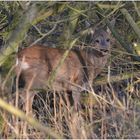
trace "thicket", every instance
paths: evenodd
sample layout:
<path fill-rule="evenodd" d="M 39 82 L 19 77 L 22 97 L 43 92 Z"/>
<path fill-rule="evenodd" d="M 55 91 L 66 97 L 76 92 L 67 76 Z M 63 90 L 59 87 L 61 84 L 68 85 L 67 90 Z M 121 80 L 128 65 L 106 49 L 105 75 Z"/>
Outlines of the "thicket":
<path fill-rule="evenodd" d="M 140 138 L 140 94 L 140 88 L 139 84 L 140 78 L 139 74 L 140 64 L 140 2 L 136 1 L 128 2 L 123 1 L 97 2 L 92 1 L 86 2 L 75 2 L 71 1 L 67 2 L 58 2 L 54 1 L 42 2 L 27 2 L 17 1 L 9 2 L 4 1 L 0 3 L 0 109 L 0 138 Z M 53 47 L 58 47 L 68 49 L 71 43 L 73 48 L 85 43 L 86 35 L 93 29 L 100 28 L 98 27 L 105 26 L 112 32 L 111 47 L 111 54 L 108 63 L 100 75 L 96 79 L 93 86 L 94 94 L 92 90 L 90 95 L 83 95 L 81 98 L 81 104 L 85 107 L 77 112 L 73 112 L 72 106 L 62 105 L 63 100 L 53 93 L 51 93 L 52 98 L 49 93 L 45 92 L 45 99 L 41 97 L 43 95 L 36 95 L 33 107 L 36 115 L 32 118 L 26 116 L 22 110 L 15 108 L 12 102 L 16 98 L 12 92 L 15 84 L 15 76 L 14 69 L 15 59 L 17 51 L 25 47 L 28 47 L 34 44 L 41 44 Z M 23 127 L 17 129 L 14 119 L 15 116 L 19 117 L 21 125 L 26 120 L 29 126 L 29 131 L 23 135 Z M 115 25 L 113 27 L 111 23 Z"/>

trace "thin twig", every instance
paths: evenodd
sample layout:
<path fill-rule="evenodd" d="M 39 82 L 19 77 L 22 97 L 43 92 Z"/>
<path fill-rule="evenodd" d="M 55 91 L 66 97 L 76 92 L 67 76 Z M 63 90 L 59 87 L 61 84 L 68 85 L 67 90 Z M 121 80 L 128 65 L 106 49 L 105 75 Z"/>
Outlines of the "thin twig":
<path fill-rule="evenodd" d="M 3 110 L 4 109 L 10 113 L 22 119 L 23 120 L 27 121 L 28 123 L 37 129 L 44 132 L 46 135 L 47 137 L 48 135 L 51 136 L 53 138 L 62 138 L 60 135 L 55 132 L 51 128 L 47 127 L 46 127 L 41 124 L 35 119 L 31 117 L 27 116 L 26 115 L 25 113 L 11 105 L 7 103 L 3 100 L 0 98 L 0 106 Z"/>
<path fill-rule="evenodd" d="M 49 35 L 56 29 L 57 25 L 56 23 L 53 28 L 48 32 L 47 33 L 42 35 L 43 36 L 39 38 L 30 45 L 29 47 L 34 46 L 32 45 L 36 44 L 44 38 Z"/>

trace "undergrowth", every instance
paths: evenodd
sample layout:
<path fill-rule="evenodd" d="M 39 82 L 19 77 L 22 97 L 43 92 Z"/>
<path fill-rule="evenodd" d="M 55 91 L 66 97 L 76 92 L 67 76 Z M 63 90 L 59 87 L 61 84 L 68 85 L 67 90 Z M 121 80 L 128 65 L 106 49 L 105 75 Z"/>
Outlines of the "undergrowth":
<path fill-rule="evenodd" d="M 33 105 L 34 118 L 44 125 L 51 128 L 56 132 L 65 138 L 91 139 L 98 138 L 105 139 L 140 138 L 140 94 L 139 96 L 140 88 L 139 83 L 140 79 L 139 72 L 139 61 L 135 61 L 132 57 L 134 55 L 139 55 L 139 51 L 136 47 L 133 54 L 131 54 L 124 49 L 122 45 L 112 36 L 112 45 L 111 54 L 107 64 L 99 76 L 95 79 L 92 90 L 88 93 L 87 92 L 81 93 L 81 106 L 76 112 L 73 107 L 73 101 L 71 94 L 50 92 L 45 90 L 36 94 Z M 120 38 L 123 38 L 133 46 L 134 42 L 139 48 L 139 39 L 122 14 L 120 10 L 122 7 L 127 9 L 135 21 L 139 28 L 139 16 L 140 2 L 94 2 L 49 2 L 45 3 L 37 2 L 39 8 L 53 8 L 54 14 L 35 25 L 32 25 L 21 44 L 19 44 L 19 48 L 27 47 L 34 43 L 55 47 L 60 47 L 64 48 L 67 41 L 77 36 L 79 32 L 92 26 L 92 27 L 99 28 L 95 25 L 101 26 L 105 26 L 105 18 L 108 18 L 110 21 L 115 19 L 115 29 L 121 34 Z M 31 139 L 40 138 L 51 138 L 48 134 L 48 136 L 43 132 L 36 129 L 29 125 L 28 132 L 23 135 L 23 121 L 19 119 L 20 128 L 18 136 L 16 131 L 15 116 L 6 112 L 3 108 L 0 111 L 0 138 L 33 138 Z M 2 92 L 2 98 L 10 104 L 14 105 L 15 96 L 14 91 L 15 93 L 15 77 L 14 70 L 9 72 L 15 61 L 12 57 L 13 61 L 7 60 L 4 66 L 0 68 L 0 84 L 3 89 Z M 13 17 L 12 21 L 0 34 L 0 38 L 2 39 L 1 48 L 3 48 L 3 44 L 5 44 L 11 32 L 18 23 L 18 19 L 26 9 L 24 5 L 28 6 L 28 3 L 16 2 L 1 2 L 0 5 L 9 12 L 13 12 Z M 87 44 L 85 35 L 76 42 L 75 46 Z M 1 19 L 7 24 L 6 14 L 1 11 Z M 104 10 L 104 13 L 100 13 L 100 8 Z M 19 13 L 14 11 L 19 9 Z M 18 87 L 23 88 L 22 84 Z M 64 6 L 59 9 L 60 5 Z M 59 13 L 55 13 L 58 9 Z M 1 21 L 1 27 L 3 24 Z M 49 32 L 50 30 L 50 34 L 46 34 Z"/>

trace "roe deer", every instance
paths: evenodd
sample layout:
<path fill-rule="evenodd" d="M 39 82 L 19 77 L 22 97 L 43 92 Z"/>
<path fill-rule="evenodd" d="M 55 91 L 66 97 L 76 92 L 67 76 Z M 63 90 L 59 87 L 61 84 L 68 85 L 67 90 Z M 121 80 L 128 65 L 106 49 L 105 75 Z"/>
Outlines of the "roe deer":
<path fill-rule="evenodd" d="M 82 89 L 81 89 L 83 86 L 87 88 L 88 85 L 92 85 L 92 83 L 96 76 L 100 73 L 102 69 L 105 65 L 110 51 L 110 34 L 102 29 L 98 29 L 100 30 L 95 30 L 95 31 L 92 36 L 92 46 L 89 48 L 85 48 L 82 50 L 71 50 L 65 60 L 63 64 L 59 69 L 57 72 L 55 79 L 52 85 L 52 90 L 59 91 L 72 91 L 72 94 L 74 102 L 74 106 L 76 109 L 79 102 L 80 93 Z M 21 69 L 21 74 L 24 79 L 25 83 L 25 88 L 23 89 L 27 90 L 30 85 L 30 89 L 33 89 L 42 88 L 46 87 L 46 84 L 51 72 L 56 68 L 62 57 L 65 51 L 66 50 L 56 48 L 52 48 L 39 45 L 33 45 L 33 46 L 26 48 L 22 49 L 17 55 L 16 70 L 17 76 L 19 72 Z M 29 108 L 30 112 L 32 110 L 32 106 L 33 100 L 35 94 L 30 91 L 29 94 L 28 104 L 29 102 Z"/>

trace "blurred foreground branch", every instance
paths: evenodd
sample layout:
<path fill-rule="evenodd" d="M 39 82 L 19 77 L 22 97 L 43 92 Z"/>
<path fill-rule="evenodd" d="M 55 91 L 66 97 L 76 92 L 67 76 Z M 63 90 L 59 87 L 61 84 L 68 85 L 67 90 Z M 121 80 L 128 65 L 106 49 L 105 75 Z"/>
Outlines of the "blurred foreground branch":
<path fill-rule="evenodd" d="M 128 53 L 133 54 L 134 51 L 132 45 L 126 41 L 124 41 L 124 39 L 112 26 L 108 19 L 106 21 L 107 25 L 111 31 L 113 35 L 122 46 L 123 48 L 124 46 L 124 48 Z M 136 61 L 140 61 L 140 56 L 135 55 L 131 55 L 132 58 Z"/>
<path fill-rule="evenodd" d="M 48 10 L 46 12 L 44 9 L 40 11 L 39 10 L 36 5 L 36 3 L 31 4 L 33 5 L 29 5 L 28 9 L 25 12 L 21 18 L 16 28 L 10 33 L 9 38 L 7 41 L 7 42 L 3 48 L 0 53 L 0 66 L 4 65 L 3 64 L 9 57 L 12 53 L 17 52 L 19 44 L 23 41 L 26 34 L 31 26 L 31 25 L 35 25 L 36 24 L 42 20 L 43 20 L 53 14 L 54 11 L 53 8 L 46 9 Z"/>
<path fill-rule="evenodd" d="M 116 82 L 122 81 L 123 80 L 128 79 L 132 77 L 135 77 L 140 75 L 140 71 L 136 72 L 132 72 L 134 73 L 127 72 L 129 73 L 119 74 L 114 76 L 110 76 L 110 81 L 111 83 Z M 107 82 L 108 76 L 104 76 L 106 77 L 98 78 L 95 80 L 94 86 L 107 84 Z"/>
<path fill-rule="evenodd" d="M 120 10 L 124 16 L 127 20 L 130 25 L 133 29 L 136 34 L 137 34 L 139 39 L 140 39 L 140 29 L 139 28 L 129 13 L 125 8 L 123 8 Z"/>
<path fill-rule="evenodd" d="M 10 105 L 0 98 L 0 107 L 5 110 L 14 115 L 22 119 L 22 120 L 26 121 L 31 125 L 37 129 L 44 132 L 48 137 L 48 135 L 51 136 L 53 138 L 62 138 L 62 137 L 54 132 L 55 131 L 50 128 L 44 126 L 38 122 L 38 121 L 31 117 L 25 115 L 25 113 L 20 110 L 16 108 L 11 105 Z"/>
<path fill-rule="evenodd" d="M 12 31 L 6 44 L 1 51 L 0 60 L 0 66 L 9 58 L 10 54 L 13 54 L 11 53 L 16 52 L 19 45 L 22 41 L 29 28 L 32 21 L 35 18 L 37 11 L 34 3 L 33 5 L 29 6 L 28 10 L 25 13 L 21 19 L 18 25 L 15 30 Z"/>

